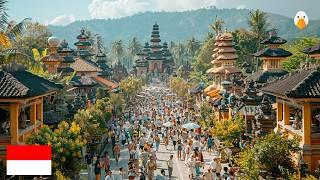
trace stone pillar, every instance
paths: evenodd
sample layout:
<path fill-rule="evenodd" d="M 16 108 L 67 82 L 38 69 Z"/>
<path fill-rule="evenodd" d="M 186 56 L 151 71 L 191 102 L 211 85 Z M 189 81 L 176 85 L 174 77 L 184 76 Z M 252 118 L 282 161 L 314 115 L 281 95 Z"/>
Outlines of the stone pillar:
<path fill-rule="evenodd" d="M 19 138 L 19 129 L 18 125 L 19 111 L 19 103 L 13 103 L 9 105 L 10 111 L 10 132 L 11 140 L 11 144 L 16 145 L 14 144 L 18 144 Z"/>
<path fill-rule="evenodd" d="M 290 125 L 290 112 L 289 105 L 285 103 L 283 105 L 283 113 L 284 125 Z"/>
<path fill-rule="evenodd" d="M 30 108 L 30 118 L 29 116 L 31 124 L 32 126 L 33 124 L 36 128 L 37 113 L 37 108 L 35 107 L 37 107 L 36 103 L 35 103 L 31 105 Z"/>
<path fill-rule="evenodd" d="M 283 119 L 283 104 L 279 102 L 277 102 L 277 121 L 282 121 Z"/>
<path fill-rule="evenodd" d="M 311 107 L 310 103 L 307 103 L 303 105 L 303 118 L 302 116 L 303 120 L 303 144 L 306 145 L 310 145 L 311 143 L 311 123 L 312 125 L 311 120 L 312 122 L 311 115 Z"/>

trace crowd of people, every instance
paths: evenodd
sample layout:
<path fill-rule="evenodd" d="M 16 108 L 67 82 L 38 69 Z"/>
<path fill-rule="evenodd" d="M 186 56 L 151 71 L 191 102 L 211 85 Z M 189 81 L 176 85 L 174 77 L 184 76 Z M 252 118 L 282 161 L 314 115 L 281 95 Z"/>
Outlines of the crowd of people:
<path fill-rule="evenodd" d="M 180 102 L 176 98 L 169 90 L 162 87 L 148 87 L 128 104 L 124 113 L 120 119 L 115 119 L 110 126 L 108 134 L 109 143 L 111 143 L 112 155 L 107 150 L 102 157 L 96 157 L 94 160 L 94 171 L 97 180 L 100 180 L 101 171 L 104 169 L 106 173 L 105 180 L 122 179 L 146 179 L 150 180 L 155 179 L 160 180 L 169 179 L 173 179 L 173 172 L 177 171 L 175 163 L 182 161 L 188 171 L 188 178 L 193 179 L 215 180 L 218 179 L 235 179 L 236 169 L 231 166 L 232 163 L 222 163 L 219 148 L 215 146 L 214 139 L 210 134 L 209 130 L 199 128 L 195 129 L 191 128 L 184 128 L 184 124 L 191 122 L 195 122 L 196 116 L 192 113 Z M 161 169 L 160 173 L 156 173 L 158 161 L 157 154 L 160 150 L 161 144 L 168 154 L 165 169 Z M 125 159 L 127 166 L 121 168 L 119 161 L 121 155 L 121 151 L 127 149 L 129 155 L 129 159 Z M 114 159 L 119 172 L 117 176 L 113 175 L 110 166 L 110 160 L 112 156 Z M 204 153 L 213 158 L 209 161 L 205 162 Z M 175 157 L 179 161 L 174 161 Z"/>

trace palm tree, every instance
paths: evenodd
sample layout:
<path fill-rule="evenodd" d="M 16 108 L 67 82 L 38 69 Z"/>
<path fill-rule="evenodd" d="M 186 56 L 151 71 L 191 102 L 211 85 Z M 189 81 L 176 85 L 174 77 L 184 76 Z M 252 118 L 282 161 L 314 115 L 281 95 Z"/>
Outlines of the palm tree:
<path fill-rule="evenodd" d="M 173 54 L 175 58 L 176 62 L 176 64 L 180 65 L 183 64 L 183 57 L 185 52 L 183 51 L 185 51 L 184 47 L 182 43 L 178 43 L 173 49 Z"/>
<path fill-rule="evenodd" d="M 128 68 L 130 68 L 132 66 L 133 60 L 137 53 L 142 49 L 142 45 L 141 44 L 137 39 L 136 37 L 133 37 L 133 39 L 129 41 L 128 48 L 128 53 L 129 59 L 127 63 Z"/>
<path fill-rule="evenodd" d="M 122 59 L 124 55 L 124 48 L 121 40 L 117 41 L 116 41 L 112 43 L 112 56 L 116 59 L 116 63 L 119 63 Z"/>
<path fill-rule="evenodd" d="M 200 47 L 200 43 L 193 37 L 191 39 L 187 40 L 186 48 L 186 52 L 187 52 L 190 59 L 191 61 L 194 56 L 196 52 L 199 48 Z"/>
<path fill-rule="evenodd" d="M 250 13 L 249 19 L 248 21 L 249 27 L 250 27 L 252 32 L 254 33 L 256 37 L 259 41 L 263 40 L 267 34 L 268 23 L 267 22 L 267 15 L 266 13 L 261 11 L 258 9 L 254 11 L 251 11 Z"/>
<path fill-rule="evenodd" d="M 250 16 L 248 22 L 249 26 L 257 41 L 256 42 L 256 46 L 259 51 L 262 47 L 260 43 L 260 41 L 264 39 L 266 37 L 267 33 L 268 24 L 267 21 L 267 17 L 266 13 L 261 11 L 258 9 L 254 11 L 252 11 L 250 12 Z M 260 63 L 259 59 L 257 59 L 256 66 L 256 71 L 258 71 Z"/>
<path fill-rule="evenodd" d="M 222 32 L 222 27 L 224 23 L 224 20 L 220 19 L 219 20 L 217 15 L 216 14 L 215 22 L 212 24 L 208 26 L 215 32 L 216 36 L 220 33 Z"/>

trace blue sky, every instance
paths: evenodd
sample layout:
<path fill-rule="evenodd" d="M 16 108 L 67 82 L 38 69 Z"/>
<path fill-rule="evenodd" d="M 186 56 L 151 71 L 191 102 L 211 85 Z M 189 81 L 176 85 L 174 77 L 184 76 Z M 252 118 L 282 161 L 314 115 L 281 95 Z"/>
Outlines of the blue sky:
<path fill-rule="evenodd" d="M 219 8 L 241 8 L 256 9 L 258 8 L 265 11 L 284 15 L 289 17 L 293 17 L 297 11 L 302 10 L 306 12 L 310 19 L 320 19 L 320 12 L 317 7 L 320 7 L 320 0 L 9 0 L 8 5 L 10 18 L 18 21 L 26 17 L 30 17 L 35 21 L 46 24 L 65 25 L 76 20 L 89 19 L 96 18 L 100 19 L 105 18 L 118 18 L 132 15 L 139 12 L 152 11 L 181 11 L 193 9 L 197 9 L 210 6 L 215 6 Z"/>

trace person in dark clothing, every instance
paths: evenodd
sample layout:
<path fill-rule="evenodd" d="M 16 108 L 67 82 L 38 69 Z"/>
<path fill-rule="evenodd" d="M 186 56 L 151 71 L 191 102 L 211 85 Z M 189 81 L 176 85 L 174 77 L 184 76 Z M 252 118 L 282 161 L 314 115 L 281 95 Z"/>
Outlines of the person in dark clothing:
<path fill-rule="evenodd" d="M 94 171 L 95 171 L 96 180 L 100 180 L 101 172 L 101 168 L 102 166 L 100 162 L 100 156 L 97 156 L 97 161 L 96 159 Z"/>

